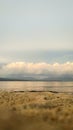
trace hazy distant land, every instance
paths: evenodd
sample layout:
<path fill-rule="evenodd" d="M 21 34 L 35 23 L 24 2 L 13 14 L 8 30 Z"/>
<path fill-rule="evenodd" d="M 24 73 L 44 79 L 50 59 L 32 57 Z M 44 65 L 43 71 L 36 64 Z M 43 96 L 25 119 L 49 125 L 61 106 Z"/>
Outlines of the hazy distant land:
<path fill-rule="evenodd" d="M 41 78 L 28 77 L 23 77 L 25 78 L 0 78 L 0 81 L 64 81 L 68 82 L 69 81 L 73 81 L 73 77 L 69 77 L 65 78 L 65 77 L 56 78 L 50 79 L 52 78 L 45 78 L 41 79 L 43 78 L 39 79 Z"/>

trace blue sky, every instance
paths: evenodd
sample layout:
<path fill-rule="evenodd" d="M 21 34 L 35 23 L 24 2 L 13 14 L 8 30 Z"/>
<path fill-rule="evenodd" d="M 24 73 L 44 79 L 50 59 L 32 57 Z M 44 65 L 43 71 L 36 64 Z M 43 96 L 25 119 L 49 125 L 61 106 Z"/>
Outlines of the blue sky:
<path fill-rule="evenodd" d="M 23 61 L 40 62 L 44 61 L 45 62 L 60 62 L 73 61 L 73 14 L 73 0 L 0 0 L 0 63 L 3 62 L 8 62 Z"/>
<path fill-rule="evenodd" d="M 16 62 L 32 62 L 36 63 L 39 62 L 54 63 L 56 62 L 61 63 L 69 62 L 73 62 L 73 51 L 69 50 L 71 51 L 67 51 L 63 50 L 61 51 L 57 50 L 59 51 L 53 50 L 35 50 L 31 51 L 33 50 L 30 50 L 26 51 L 28 50 L 22 51 L 23 50 L 16 51 L 12 51 L 14 50 L 10 51 L 12 50 L 8 51 L 0 51 L 0 63 Z"/>

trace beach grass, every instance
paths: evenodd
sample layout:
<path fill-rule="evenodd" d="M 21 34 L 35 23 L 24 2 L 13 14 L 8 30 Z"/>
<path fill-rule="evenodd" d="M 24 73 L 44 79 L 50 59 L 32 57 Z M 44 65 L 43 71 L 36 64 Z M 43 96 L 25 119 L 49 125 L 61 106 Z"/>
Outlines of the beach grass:
<path fill-rule="evenodd" d="M 43 92 L 12 92 L 0 91 L 0 130 L 36 130 L 73 130 L 73 95 L 71 94 L 61 93 Z"/>

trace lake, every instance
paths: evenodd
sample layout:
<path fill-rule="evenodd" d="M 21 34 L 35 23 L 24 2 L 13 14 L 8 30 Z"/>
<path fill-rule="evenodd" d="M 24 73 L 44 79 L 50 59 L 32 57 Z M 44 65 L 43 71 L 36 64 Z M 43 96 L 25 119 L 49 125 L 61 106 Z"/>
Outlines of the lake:
<path fill-rule="evenodd" d="M 32 81 L 0 81 L 0 90 L 1 90 L 5 91 L 3 90 L 8 91 L 47 91 L 60 92 L 64 92 L 73 93 L 73 82 L 46 82 Z"/>

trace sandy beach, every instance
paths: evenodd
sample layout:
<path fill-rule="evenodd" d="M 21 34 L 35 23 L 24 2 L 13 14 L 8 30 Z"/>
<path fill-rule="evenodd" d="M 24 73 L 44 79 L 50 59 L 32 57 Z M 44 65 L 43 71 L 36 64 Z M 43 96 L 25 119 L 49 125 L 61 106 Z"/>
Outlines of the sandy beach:
<path fill-rule="evenodd" d="M 0 91 L 0 130 L 36 130 L 73 130 L 73 95 L 71 94 L 60 93 L 44 92 L 12 92 Z"/>

